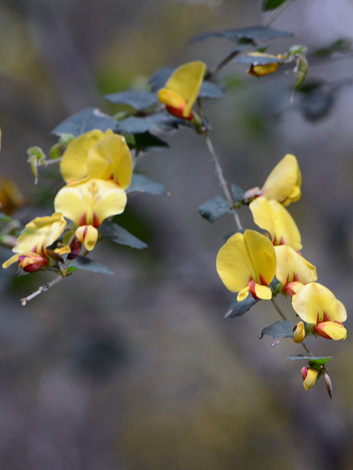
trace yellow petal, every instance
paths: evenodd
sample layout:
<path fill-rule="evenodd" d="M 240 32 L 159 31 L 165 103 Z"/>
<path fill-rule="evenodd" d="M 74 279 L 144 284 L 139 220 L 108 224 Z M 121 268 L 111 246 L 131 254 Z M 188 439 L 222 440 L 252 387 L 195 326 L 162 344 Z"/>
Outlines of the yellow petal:
<path fill-rule="evenodd" d="M 293 219 L 287 210 L 275 199 L 269 200 L 263 196 L 256 199 L 250 203 L 249 207 L 252 213 L 256 225 L 265 230 L 270 234 L 274 245 L 288 245 L 296 250 L 300 250 L 302 247 L 300 233 Z"/>
<path fill-rule="evenodd" d="M 56 210 L 60 211 L 69 219 L 79 225 L 91 225 L 98 227 L 107 217 L 119 214 L 124 211 L 127 200 L 125 191 L 117 186 L 113 181 L 108 181 L 89 178 L 85 180 L 67 185 L 60 190 L 56 196 L 54 202 Z"/>
<path fill-rule="evenodd" d="M 84 243 L 84 245 L 87 251 L 92 251 L 94 248 L 98 239 L 98 230 L 94 227 L 91 225 L 84 225 L 86 226 L 82 226 L 78 227 L 75 233 L 77 239 L 82 243 Z"/>
<path fill-rule="evenodd" d="M 305 284 L 316 281 L 317 277 L 316 268 L 304 258 L 289 246 L 282 245 L 275 247 L 277 261 L 276 278 L 285 286 L 290 283 L 299 281 L 300 283 Z"/>
<path fill-rule="evenodd" d="M 246 230 L 244 234 L 244 241 L 247 248 L 248 256 L 251 261 L 253 274 L 252 278 L 256 283 L 268 285 L 274 278 L 276 270 L 276 256 L 274 248 L 269 239 L 263 235 L 253 230 Z"/>
<path fill-rule="evenodd" d="M 189 117 L 193 105 L 196 100 L 199 93 L 206 69 L 206 65 L 201 61 L 195 61 L 184 64 L 175 70 L 167 82 L 165 88 L 174 92 L 182 98 L 186 104 L 183 113 L 183 117 Z"/>
<path fill-rule="evenodd" d="M 217 271 L 221 279 L 227 288 L 228 289 L 233 292 L 238 292 L 247 287 L 250 279 L 254 274 L 252 267 L 244 241 L 244 234 L 240 233 L 237 233 L 230 237 L 218 252 L 216 262 Z"/>
<path fill-rule="evenodd" d="M 237 296 L 237 301 L 240 302 L 244 300 L 248 297 L 249 291 L 249 286 L 247 286 L 240 291 Z"/>
<path fill-rule="evenodd" d="M 292 306 L 301 319 L 310 324 L 314 324 L 315 325 L 324 321 L 337 321 L 341 323 L 345 321 L 347 317 L 347 313 L 343 304 L 338 300 L 336 298 L 332 292 L 324 286 L 318 283 L 313 282 L 305 285 L 292 299 Z"/>
<path fill-rule="evenodd" d="M 37 252 L 40 253 L 44 247 L 45 248 L 53 244 L 55 240 L 57 240 L 64 231 L 66 224 L 63 214 L 59 213 L 55 213 L 51 216 L 43 217 L 38 217 L 27 224 L 19 237 L 15 246 L 12 251 L 16 253 L 32 252 L 36 247 Z"/>
<path fill-rule="evenodd" d="M 185 108 L 186 103 L 182 97 L 179 94 L 172 90 L 169 90 L 165 88 L 159 90 L 158 94 L 158 98 L 160 102 L 170 107 L 182 110 Z"/>
<path fill-rule="evenodd" d="M 324 337 L 329 339 L 336 340 L 346 339 L 347 335 L 347 331 L 345 327 L 340 322 L 334 321 L 326 321 L 320 323 L 314 327 L 314 332 Z"/>
<path fill-rule="evenodd" d="M 99 179 L 107 180 L 112 179 L 123 189 L 126 189 L 130 184 L 132 175 L 133 167 L 132 159 L 130 151 L 124 137 L 119 135 L 113 134 L 105 137 L 91 147 L 88 152 L 87 169 L 87 176 Z"/>
<path fill-rule="evenodd" d="M 113 132 L 109 130 L 104 134 L 101 130 L 95 129 L 80 136 L 73 140 L 68 146 L 62 157 L 60 164 L 60 170 L 65 181 L 67 182 L 84 179 L 87 175 L 87 163 L 88 153 L 91 147 L 102 139 L 103 139 L 105 135 L 109 135 Z"/>
<path fill-rule="evenodd" d="M 5 269 L 7 269 L 9 266 L 18 261 L 19 254 L 15 254 L 17 255 L 14 255 L 2 264 L 2 267 Z M 31 253 L 30 251 L 29 253 Z"/>
<path fill-rule="evenodd" d="M 266 286 L 255 283 L 255 293 L 258 298 L 264 300 L 270 300 L 272 297 L 272 292 L 270 288 Z"/>
<path fill-rule="evenodd" d="M 291 202 L 298 200 L 301 196 L 301 192 L 300 188 L 301 184 L 301 175 L 295 155 L 287 154 L 276 166 L 272 171 L 266 180 L 261 192 L 267 199 L 275 199 L 286 206 Z"/>
<path fill-rule="evenodd" d="M 313 368 L 309 368 L 305 379 L 303 383 L 303 385 L 306 391 L 313 387 L 316 381 L 318 375 L 318 371 L 317 370 Z"/>

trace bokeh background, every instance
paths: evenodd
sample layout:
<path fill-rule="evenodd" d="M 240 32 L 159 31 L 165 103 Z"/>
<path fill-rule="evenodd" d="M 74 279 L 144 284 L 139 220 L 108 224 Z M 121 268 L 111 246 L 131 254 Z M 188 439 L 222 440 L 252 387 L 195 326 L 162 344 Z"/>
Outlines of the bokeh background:
<path fill-rule="evenodd" d="M 97 247 L 93 256 L 118 273 L 112 276 L 79 272 L 22 307 L 19 300 L 52 277 L 50 273 L 14 278 L 14 267 L 0 273 L 0 468 L 6 470 L 57 470 L 260 469 L 352 469 L 353 405 L 352 334 L 338 343 L 310 338 L 307 345 L 318 354 L 335 356 L 329 366 L 335 397 L 330 402 L 322 379 L 308 393 L 303 390 L 299 364 L 285 358 L 302 352 L 300 347 L 285 339 L 273 348 L 271 338 L 258 339 L 262 328 L 279 319 L 271 307 L 262 301 L 241 319 L 222 319 L 232 296 L 217 277 L 214 258 L 226 235 L 234 230 L 234 221 L 226 216 L 212 225 L 198 215 L 198 205 L 221 193 L 204 140 L 186 128 L 174 135 L 164 135 L 171 149 L 146 155 L 138 169 L 168 187 L 169 197 L 142 195 L 130 199 L 122 224 L 149 244 L 148 250 L 141 252 L 107 243 Z M 196 34 L 213 30 L 257 25 L 264 21 L 260 1 L 208 0 L 0 0 L 0 118 L 3 137 L 0 161 L 0 173 L 16 181 L 28 203 L 15 214 L 24 224 L 35 216 L 52 214 L 52 196 L 62 184 L 54 168 L 40 169 L 39 185 L 35 188 L 26 155 L 27 148 L 37 144 L 47 151 L 56 141 L 50 130 L 73 113 L 94 105 L 111 114 L 117 110 L 103 99 L 102 95 L 141 86 L 156 69 L 198 58 L 211 66 L 222 60 L 233 44 L 218 38 L 190 45 L 186 42 Z M 353 27 L 353 2 L 349 0 L 295 0 L 271 26 L 295 33 L 293 38 L 272 42 L 269 52 L 278 53 L 297 43 L 308 45 L 310 67 L 307 81 L 325 82 L 313 96 L 296 93 L 291 101 L 294 74 L 282 72 L 259 80 L 246 74 L 245 64 L 230 63 L 221 74 L 221 80 L 233 84 L 224 100 L 206 103 L 205 112 L 212 125 L 212 139 L 228 180 L 245 188 L 261 186 L 270 170 L 287 153 L 296 154 L 303 174 L 302 199 L 289 207 L 302 233 L 304 256 L 317 266 L 320 282 L 329 287 L 348 309 L 347 329 L 351 327 L 353 239 L 353 143 L 352 120 L 353 98 L 353 57 L 350 51 Z M 345 37 L 346 50 L 319 58 L 309 54 L 334 42 Z M 244 226 L 253 227 L 246 209 L 240 213 Z M 290 302 L 284 300 L 280 305 L 291 316 Z M 1 248 L 1 262 L 9 257 L 11 251 Z"/>

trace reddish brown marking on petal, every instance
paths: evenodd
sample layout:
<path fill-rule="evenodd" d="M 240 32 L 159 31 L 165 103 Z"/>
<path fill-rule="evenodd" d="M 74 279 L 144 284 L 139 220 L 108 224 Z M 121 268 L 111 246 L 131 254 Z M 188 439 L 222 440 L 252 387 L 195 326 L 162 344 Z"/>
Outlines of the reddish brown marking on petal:
<path fill-rule="evenodd" d="M 93 221 L 92 225 L 96 228 L 98 228 L 100 226 L 100 222 L 98 217 L 96 213 L 93 213 Z"/>
<path fill-rule="evenodd" d="M 250 294 L 252 295 L 255 300 L 259 300 L 258 296 L 256 294 L 255 287 L 255 283 L 251 278 L 251 281 L 249 283 Z"/>
<path fill-rule="evenodd" d="M 78 224 L 80 226 L 87 225 L 87 213 L 85 212 L 81 217 Z"/>
<path fill-rule="evenodd" d="M 262 275 L 260 275 L 260 283 L 265 286 L 268 286 L 268 284 L 264 279 Z"/>
<path fill-rule="evenodd" d="M 183 113 L 185 106 L 185 105 L 178 108 L 177 108 L 170 106 L 167 105 L 166 108 L 169 113 L 173 115 L 182 119 L 191 120 L 192 120 L 194 116 L 193 115 L 192 111 L 191 111 L 189 116 L 185 117 L 184 118 Z"/>
<path fill-rule="evenodd" d="M 320 336 L 331 340 L 332 338 L 328 335 L 327 335 L 325 331 L 321 329 L 320 324 L 321 323 L 317 323 L 319 324 L 313 327 L 313 331 Z"/>
<path fill-rule="evenodd" d="M 327 312 L 324 311 L 324 314 L 322 322 L 330 321 L 330 318 Z"/>

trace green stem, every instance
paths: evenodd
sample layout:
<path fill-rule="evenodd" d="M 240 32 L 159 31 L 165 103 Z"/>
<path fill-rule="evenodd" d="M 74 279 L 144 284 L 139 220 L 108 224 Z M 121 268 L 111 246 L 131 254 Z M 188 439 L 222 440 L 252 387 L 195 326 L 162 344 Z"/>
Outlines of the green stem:
<path fill-rule="evenodd" d="M 288 0 L 285 2 L 275 10 L 274 11 L 267 19 L 262 22 L 263 26 L 268 26 L 274 22 L 277 18 L 277 17 L 281 15 L 284 10 L 292 3 L 292 0 Z"/>

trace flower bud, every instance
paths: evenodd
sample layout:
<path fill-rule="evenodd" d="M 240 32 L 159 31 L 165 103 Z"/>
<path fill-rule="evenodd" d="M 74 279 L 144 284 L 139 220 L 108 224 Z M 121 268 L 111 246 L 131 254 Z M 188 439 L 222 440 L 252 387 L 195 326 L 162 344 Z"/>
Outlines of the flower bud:
<path fill-rule="evenodd" d="M 315 383 L 318 376 L 319 371 L 313 368 L 303 367 L 301 371 L 302 376 L 304 380 L 303 385 L 306 391 L 313 387 Z"/>
<path fill-rule="evenodd" d="M 306 335 L 304 322 L 300 321 L 294 326 L 293 337 L 293 342 L 298 343 L 300 343 L 305 339 Z"/>
<path fill-rule="evenodd" d="M 324 378 L 327 391 L 329 395 L 330 399 L 332 399 L 332 389 L 333 389 L 331 380 L 327 372 L 327 370 L 324 374 Z"/>

